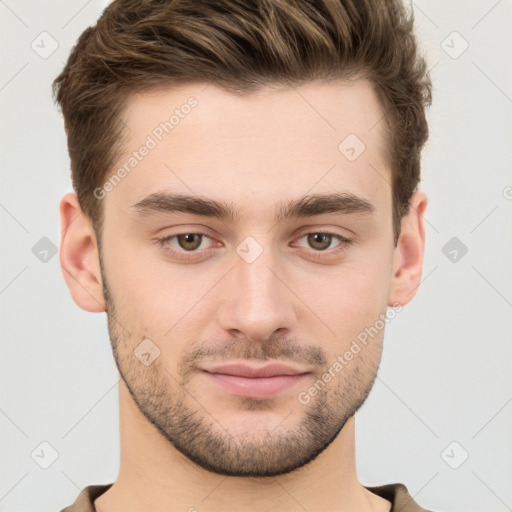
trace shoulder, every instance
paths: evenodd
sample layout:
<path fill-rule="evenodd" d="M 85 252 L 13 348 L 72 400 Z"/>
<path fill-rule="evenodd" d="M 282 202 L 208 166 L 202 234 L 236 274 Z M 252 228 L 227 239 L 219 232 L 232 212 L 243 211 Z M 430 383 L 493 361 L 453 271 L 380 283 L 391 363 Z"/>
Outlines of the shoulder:
<path fill-rule="evenodd" d="M 79 494 L 73 503 L 59 512 L 96 512 L 94 505 L 94 500 L 109 489 L 114 483 L 109 484 L 95 485 L 88 486 L 81 490 Z"/>
<path fill-rule="evenodd" d="M 390 512 L 433 512 L 421 507 L 410 494 L 406 486 L 401 483 L 394 483 L 378 486 L 365 486 L 369 491 L 377 495 L 386 499 L 392 503 L 392 507 Z"/>

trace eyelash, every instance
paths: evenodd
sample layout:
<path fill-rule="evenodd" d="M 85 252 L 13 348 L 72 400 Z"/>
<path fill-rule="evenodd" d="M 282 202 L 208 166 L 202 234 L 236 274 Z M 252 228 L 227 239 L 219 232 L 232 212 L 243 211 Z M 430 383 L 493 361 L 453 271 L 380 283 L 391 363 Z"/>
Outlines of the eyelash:
<path fill-rule="evenodd" d="M 171 248 L 168 244 L 171 240 L 180 235 L 191 234 L 203 236 L 212 239 L 207 233 L 190 231 L 190 232 L 177 233 L 163 238 L 157 238 L 155 239 L 158 244 L 163 250 L 180 259 L 189 260 L 197 257 L 198 250 L 191 251 L 187 252 L 183 250 L 178 250 Z M 338 247 L 330 252 L 328 256 L 335 256 L 346 250 L 353 242 L 350 240 L 339 234 L 321 230 L 317 231 L 306 232 L 300 235 L 297 239 L 300 239 L 310 234 L 320 234 L 332 236 L 341 242 Z M 319 251 L 313 250 L 312 258 L 319 259 L 323 258 L 327 250 Z M 213 249 L 209 249 L 205 252 L 209 252 Z"/>

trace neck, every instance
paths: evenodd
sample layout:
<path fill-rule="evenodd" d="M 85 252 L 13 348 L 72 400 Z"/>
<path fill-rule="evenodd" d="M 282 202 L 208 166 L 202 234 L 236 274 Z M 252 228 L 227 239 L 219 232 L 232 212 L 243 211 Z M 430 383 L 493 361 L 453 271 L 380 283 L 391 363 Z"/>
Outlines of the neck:
<path fill-rule="evenodd" d="M 291 473 L 273 477 L 234 477 L 212 473 L 195 464 L 173 447 L 141 414 L 121 379 L 119 386 L 120 399 L 121 464 L 118 477 L 110 489 L 98 498 L 94 503 L 98 512 L 117 512 L 122 510 L 164 512 L 182 511 L 197 512 L 235 510 L 246 512 L 257 512 L 275 510 L 319 512 L 336 511 L 351 512 L 390 511 L 390 503 L 367 490 L 358 481 L 355 463 L 355 421 L 353 417 L 348 420 L 336 438 L 317 458 Z"/>

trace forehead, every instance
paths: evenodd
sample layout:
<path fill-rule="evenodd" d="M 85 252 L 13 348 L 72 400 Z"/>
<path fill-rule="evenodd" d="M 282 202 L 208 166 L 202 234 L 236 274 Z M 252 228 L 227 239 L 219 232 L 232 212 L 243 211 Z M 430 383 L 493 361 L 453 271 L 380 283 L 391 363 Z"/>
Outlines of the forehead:
<path fill-rule="evenodd" d="M 121 175 L 107 195 L 107 202 L 127 213 L 129 207 L 153 193 L 165 190 L 228 200 L 233 203 L 238 199 L 253 200 L 262 208 L 275 202 L 304 196 L 308 192 L 351 192 L 366 196 L 372 202 L 384 201 L 391 196 L 387 144 L 384 138 L 383 110 L 371 84 L 363 79 L 349 82 L 339 81 L 328 83 L 312 82 L 296 87 L 265 87 L 246 95 L 236 95 L 212 84 L 194 84 L 136 95 L 130 98 L 121 116 L 126 126 L 125 150 L 112 173 Z"/>

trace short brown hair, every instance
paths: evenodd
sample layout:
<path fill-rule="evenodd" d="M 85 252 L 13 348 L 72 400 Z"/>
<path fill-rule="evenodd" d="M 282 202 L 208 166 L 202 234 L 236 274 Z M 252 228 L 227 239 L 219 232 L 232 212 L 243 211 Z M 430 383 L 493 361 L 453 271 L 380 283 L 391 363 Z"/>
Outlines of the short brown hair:
<path fill-rule="evenodd" d="M 328 80 L 361 76 L 372 83 L 383 107 L 389 156 L 392 175 L 394 245 L 400 234 L 401 219 L 409 210 L 409 200 L 420 182 L 420 152 L 429 135 L 424 107 L 432 105 L 432 86 L 425 60 L 419 54 L 413 29 L 414 15 L 407 12 L 400 0 L 114 0 L 103 12 L 96 24 L 83 32 L 72 50 L 66 65 L 53 84 L 53 94 L 63 113 L 70 157 L 73 185 L 82 209 L 92 221 L 97 237 L 101 236 L 103 221 L 102 203 L 92 192 L 102 186 L 122 152 L 123 126 L 119 115 L 131 93 L 188 83 L 203 82 L 216 84 L 235 94 L 247 93 L 269 84 L 297 85 L 312 80 Z"/>

